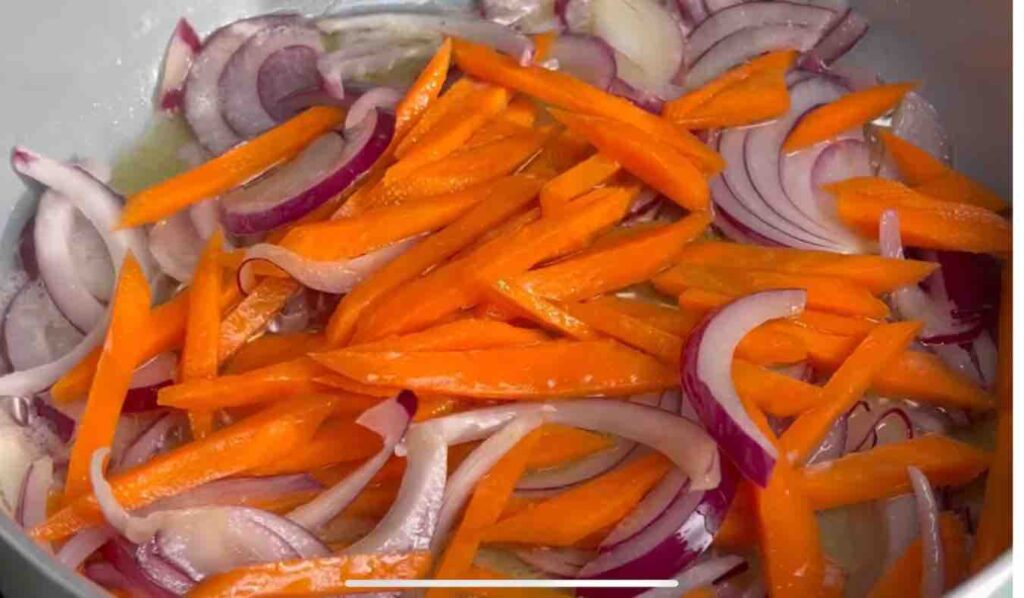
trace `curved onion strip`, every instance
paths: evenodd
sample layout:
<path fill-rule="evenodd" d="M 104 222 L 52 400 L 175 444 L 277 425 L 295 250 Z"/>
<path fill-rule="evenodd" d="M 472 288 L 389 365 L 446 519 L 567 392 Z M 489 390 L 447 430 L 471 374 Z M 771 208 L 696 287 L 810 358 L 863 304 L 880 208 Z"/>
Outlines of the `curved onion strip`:
<path fill-rule="evenodd" d="M 345 97 L 345 82 L 351 78 L 360 79 L 377 73 L 386 72 L 405 62 L 422 59 L 430 56 L 441 41 L 432 39 L 426 42 L 422 41 L 406 42 L 399 44 L 391 42 L 365 44 L 347 47 L 319 57 L 317 67 L 329 95 L 336 99 Z"/>
<path fill-rule="evenodd" d="M 748 478 L 762 486 L 767 484 L 777 456 L 777 451 L 747 414 L 736 392 L 731 375 L 731 366 L 736 346 L 745 335 L 758 326 L 772 319 L 788 317 L 801 313 L 806 301 L 806 292 L 802 290 L 781 290 L 755 293 L 735 300 L 706 318 L 690 335 L 684 347 L 681 363 L 681 373 L 683 393 L 693 406 L 710 435 Z"/>
<path fill-rule="evenodd" d="M 160 511 L 197 507 L 251 504 L 305 492 L 311 492 L 323 489 L 322 485 L 306 473 L 263 477 L 235 477 L 212 481 L 180 494 L 163 498 L 140 510 L 140 515 Z"/>
<path fill-rule="evenodd" d="M 591 19 L 590 32 L 602 39 L 615 50 L 617 77 L 633 88 L 643 90 L 661 98 L 674 98 L 681 94 L 681 90 L 672 83 L 677 74 L 684 69 L 684 46 L 683 29 L 672 11 L 656 0 L 633 0 L 627 3 L 620 0 L 589 0 Z"/>
<path fill-rule="evenodd" d="M 529 34 L 543 33 L 560 29 L 560 24 L 555 14 L 555 0 L 482 0 L 481 9 L 485 19 L 514 29 Z"/>
<path fill-rule="evenodd" d="M 53 361 L 66 353 L 82 341 L 83 334 L 71 324 L 53 302 L 42 282 L 36 280 L 25 285 L 17 294 L 7 309 L 3 329 L 3 334 L 7 358 L 14 370 L 27 370 Z"/>
<path fill-rule="evenodd" d="M 201 42 L 193 27 L 185 18 L 180 18 L 168 43 L 162 63 L 160 79 L 155 98 L 156 102 L 156 107 L 160 110 L 173 113 L 180 110 L 183 99 L 185 81 L 195 56 L 200 51 Z"/>
<path fill-rule="evenodd" d="M 607 449 L 580 459 L 566 466 L 553 469 L 531 472 L 524 475 L 516 486 L 517 491 L 531 493 L 557 491 L 601 475 L 622 463 L 635 451 L 637 444 L 620 438 L 615 438 L 613 446 Z"/>
<path fill-rule="evenodd" d="M 580 570 L 593 556 L 592 552 L 570 548 L 558 548 L 540 547 L 542 548 L 520 549 L 514 551 L 516 556 L 522 561 L 548 575 L 552 575 L 563 578 L 575 578 Z"/>
<path fill-rule="evenodd" d="M 744 558 L 734 555 L 727 555 L 719 557 L 715 557 L 686 568 L 683 572 L 675 577 L 679 585 L 672 589 L 653 589 L 641 594 L 636 598 L 674 598 L 699 588 L 709 586 L 724 576 L 745 563 Z"/>
<path fill-rule="evenodd" d="M 49 456 L 44 456 L 32 462 L 25 474 L 19 495 L 17 508 L 15 512 L 15 519 L 24 529 L 30 529 L 46 520 L 47 512 L 47 503 L 49 496 L 49 492 L 54 480 L 54 459 Z"/>
<path fill-rule="evenodd" d="M 203 246 L 202 238 L 195 227 L 189 211 L 182 210 L 150 227 L 148 235 L 150 255 L 165 274 L 178 281 L 185 283 L 190 282 Z"/>
<path fill-rule="evenodd" d="M 571 75 L 600 89 L 608 90 L 617 74 L 616 60 L 614 50 L 603 40 L 596 36 L 580 34 L 564 34 L 558 36 L 552 43 L 545 66 L 551 60 L 551 66 L 557 70 Z"/>
<path fill-rule="evenodd" d="M 939 508 L 930 484 L 925 475 L 915 467 L 908 467 L 907 470 L 916 500 L 918 521 L 921 532 L 923 561 L 922 596 L 926 598 L 938 598 L 942 596 L 945 584 L 944 577 L 945 571 L 943 549 L 939 527 Z"/>
<path fill-rule="evenodd" d="M 371 110 L 393 112 L 398 103 L 402 98 L 402 94 L 390 87 L 375 87 L 359 95 L 346 114 L 344 126 L 345 131 L 353 130 L 360 125 L 369 114 Z"/>
<path fill-rule="evenodd" d="M 679 493 L 683 491 L 686 480 L 685 476 L 680 470 L 673 470 L 667 475 L 651 490 L 647 494 L 634 510 L 619 522 L 616 526 L 600 543 L 600 548 L 604 549 L 612 547 L 630 539 L 647 527 L 667 509 Z"/>
<path fill-rule="evenodd" d="M 106 525 L 101 525 L 82 530 L 70 538 L 60 549 L 56 555 L 57 560 L 73 570 L 78 568 L 85 560 L 104 545 L 116 534 L 113 529 Z"/>
<path fill-rule="evenodd" d="M 819 7 L 782 1 L 765 2 L 743 2 L 716 12 L 691 33 L 687 40 L 686 55 L 686 62 L 692 65 L 702 57 L 714 46 L 727 37 L 745 29 L 774 25 L 798 26 L 820 31 L 824 29 L 835 16 L 831 10 Z"/>
<path fill-rule="evenodd" d="M 767 25 L 740 30 L 717 42 L 701 57 L 693 63 L 686 77 L 686 88 L 691 90 L 698 88 L 733 67 L 766 52 L 785 49 L 794 49 L 802 52 L 811 48 L 821 36 L 821 29 L 817 28 L 785 25 Z"/>
<path fill-rule="evenodd" d="M 170 436 L 174 430 L 182 421 L 177 412 L 169 412 L 154 421 L 151 425 L 142 432 L 138 436 L 125 450 L 118 460 L 116 470 L 123 471 L 142 464 L 148 461 L 153 457 L 169 448 Z"/>
<path fill-rule="evenodd" d="M 833 28 L 808 52 L 801 57 L 798 63 L 801 68 L 823 72 L 835 62 L 853 48 L 867 32 L 869 28 L 869 21 L 858 13 L 849 9 Z"/>

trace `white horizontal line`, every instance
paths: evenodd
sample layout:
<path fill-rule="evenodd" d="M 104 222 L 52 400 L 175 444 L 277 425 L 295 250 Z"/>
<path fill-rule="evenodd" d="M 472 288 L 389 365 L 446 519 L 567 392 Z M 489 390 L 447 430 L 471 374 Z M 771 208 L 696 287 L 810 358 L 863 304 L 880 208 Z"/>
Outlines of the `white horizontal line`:
<path fill-rule="evenodd" d="M 534 579 L 462 579 L 444 580 L 394 579 L 362 579 L 360 580 L 345 580 L 345 586 L 355 588 L 624 588 L 676 588 L 680 584 L 675 579 L 662 580 L 614 580 Z"/>

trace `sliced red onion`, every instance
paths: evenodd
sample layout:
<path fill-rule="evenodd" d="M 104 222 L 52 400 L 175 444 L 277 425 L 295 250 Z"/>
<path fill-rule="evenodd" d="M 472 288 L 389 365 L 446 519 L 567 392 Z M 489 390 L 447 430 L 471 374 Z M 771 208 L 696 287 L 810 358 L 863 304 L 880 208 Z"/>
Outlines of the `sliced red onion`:
<path fill-rule="evenodd" d="M 708 11 L 704 0 L 676 0 L 679 12 L 684 21 L 691 29 L 695 29 L 701 25 L 708 17 Z"/>
<path fill-rule="evenodd" d="M 416 411 L 417 403 L 415 395 L 407 390 L 394 399 L 383 402 L 367 410 L 357 419 L 356 423 L 380 435 L 383 443 L 382 449 L 341 481 L 312 500 L 286 514 L 289 519 L 306 528 L 314 531 L 318 530 L 349 505 L 391 457 L 397 444 L 402 440 Z"/>
<path fill-rule="evenodd" d="M 76 569 L 90 556 L 110 540 L 115 534 L 113 529 L 105 525 L 101 525 L 82 530 L 70 538 L 60 549 L 56 554 L 57 560 L 71 569 Z"/>
<path fill-rule="evenodd" d="M 400 13 L 378 13 L 340 18 L 327 17 L 318 21 L 318 25 L 325 33 L 346 33 L 364 31 L 373 31 L 377 35 L 386 34 L 398 39 L 420 36 L 431 32 L 439 36 L 447 36 L 456 37 L 487 45 L 518 60 L 522 64 L 527 64 L 533 59 L 534 45 L 532 39 L 508 27 L 474 18 L 463 17 L 456 15 L 435 15 Z M 321 67 L 321 72 L 326 80 L 331 79 Z"/>
<path fill-rule="evenodd" d="M 557 37 L 552 44 L 548 58 L 555 69 L 573 76 L 600 89 L 607 90 L 616 76 L 616 63 L 614 51 L 603 39 L 589 35 L 565 34 Z"/>
<path fill-rule="evenodd" d="M 516 485 L 516 491 L 531 493 L 546 493 L 563 489 L 597 477 L 620 465 L 636 451 L 637 446 L 635 442 L 616 438 L 613 446 L 596 454 L 585 457 L 563 467 L 526 473 Z"/>
<path fill-rule="evenodd" d="M 159 110 L 174 113 L 180 110 L 182 106 L 185 82 L 190 68 L 196 54 L 200 51 L 201 41 L 191 25 L 185 18 L 180 18 L 168 43 L 165 53 L 159 83 L 156 94 L 156 105 Z"/>
<path fill-rule="evenodd" d="M 548 576 L 552 576 L 564 578 L 575 578 L 583 566 L 593 558 L 593 552 L 578 549 L 541 547 L 542 548 L 520 549 L 513 551 L 519 559 Z"/>
<path fill-rule="evenodd" d="M 632 538 L 645 529 L 656 519 L 667 510 L 678 494 L 685 491 L 686 477 L 678 470 L 673 470 L 667 475 L 652 489 L 645 496 L 632 512 L 620 521 L 616 526 L 600 543 L 600 549 L 607 549 L 615 546 Z"/>
<path fill-rule="evenodd" d="M 750 0 L 704 0 L 704 3 L 709 13 L 714 14 L 731 7 L 748 1 Z"/>
<path fill-rule="evenodd" d="M 921 532 L 923 561 L 923 574 L 921 588 L 921 595 L 926 598 L 938 598 L 943 595 L 945 585 L 944 576 L 945 571 L 943 549 L 939 527 L 939 508 L 927 477 L 917 467 L 908 467 L 907 470 L 916 500 L 918 521 Z"/>
<path fill-rule="evenodd" d="M 645 90 L 634 87 L 630 85 L 620 78 L 616 77 L 608 87 L 608 92 L 629 100 L 641 108 L 654 114 L 660 114 L 664 104 L 664 99 L 656 95 Z"/>
<path fill-rule="evenodd" d="M 544 418 L 541 413 L 533 412 L 517 417 L 491 436 L 472 452 L 467 457 L 451 475 L 445 488 L 444 494 L 431 544 L 432 550 L 440 550 L 457 518 L 465 506 L 477 483 L 496 463 L 524 437 L 544 423 Z"/>
<path fill-rule="evenodd" d="M 686 89 L 696 89 L 728 70 L 754 57 L 767 52 L 788 49 L 794 49 L 801 52 L 809 50 L 818 41 L 822 32 L 820 27 L 783 25 L 765 25 L 742 29 L 718 41 L 692 64 L 686 78 Z M 781 4 L 781 2 L 765 2 L 765 4 Z"/>
<path fill-rule="evenodd" d="M 130 388 L 138 388 L 152 386 L 173 379 L 177 369 L 178 361 L 176 354 L 172 352 L 164 352 L 154 357 L 140 366 L 134 373 L 130 382 Z"/>
<path fill-rule="evenodd" d="M 559 21 L 555 14 L 555 0 L 482 0 L 481 7 L 484 18 L 488 20 L 514 29 L 527 34 L 535 34 L 558 30 L 560 26 Z"/>
<path fill-rule="evenodd" d="M 345 82 L 351 79 L 362 79 L 394 70 L 400 65 L 411 61 L 425 59 L 433 53 L 440 40 L 432 37 L 427 41 L 413 41 L 397 44 L 391 40 L 370 41 L 359 44 L 348 44 L 340 50 L 321 56 L 317 65 L 325 89 L 328 95 L 336 101 L 346 96 Z"/>
<path fill-rule="evenodd" d="M 573 33 L 585 33 L 590 31 L 592 27 L 592 8 L 590 4 L 590 0 L 556 0 L 556 13 L 568 32 Z"/>
<path fill-rule="evenodd" d="M 3 323 L 3 330 L 8 359 L 15 370 L 25 371 L 51 363 L 69 352 L 82 342 L 83 336 L 71 323 L 67 321 L 52 300 L 43 284 L 39 280 L 26 284 L 11 303 Z"/>
<path fill-rule="evenodd" d="M 199 54 L 195 57 L 186 82 L 183 106 L 186 118 L 199 141 L 214 154 L 221 154 L 244 139 L 230 127 L 221 110 L 222 102 L 219 83 L 232 56 L 255 34 L 265 28 L 278 25 L 300 22 L 302 18 L 297 15 L 267 15 L 236 21 L 215 31 L 206 39 Z"/>
<path fill-rule="evenodd" d="M 821 72 L 827 69 L 836 61 L 852 49 L 867 32 L 869 28 L 869 21 L 859 13 L 849 10 L 825 36 L 808 52 L 801 56 L 798 65 L 802 68 Z"/>
<path fill-rule="evenodd" d="M 406 469 L 398 493 L 392 506 L 373 531 L 344 550 L 348 554 L 365 554 L 377 552 L 399 552 L 429 549 L 437 523 L 446 485 L 448 444 L 443 436 L 428 428 L 413 426 L 407 435 L 403 444 L 406 456 Z"/>
<path fill-rule="evenodd" d="M 259 31 L 247 39 L 226 64 L 218 84 L 223 116 L 231 128 L 243 138 L 251 138 L 271 128 L 286 117 L 278 109 L 278 102 L 294 93 L 318 88 L 320 83 L 315 61 L 324 50 L 320 34 L 312 25 L 297 22 L 270 26 Z"/>
<path fill-rule="evenodd" d="M 782 246 L 781 244 L 758 233 L 740 222 L 729 214 L 721 205 L 736 205 L 737 201 L 720 177 L 711 181 L 710 186 L 718 208 L 715 212 L 714 226 L 725 238 L 741 243 L 766 246 Z"/>
<path fill-rule="evenodd" d="M 122 538 L 116 537 L 103 545 L 101 554 L 121 575 L 127 585 L 126 589 L 136 595 L 158 598 L 171 598 L 184 594 L 194 585 L 191 580 L 164 560 L 152 558 L 135 546 Z"/>
<path fill-rule="evenodd" d="M 640 594 L 637 598 L 675 598 L 702 587 L 710 586 L 734 570 L 744 565 L 745 561 L 742 557 L 731 555 L 714 557 L 687 568 L 675 577 L 678 587 L 671 589 L 652 589 Z M 750 596 L 760 598 L 761 594 Z"/>
<path fill-rule="evenodd" d="M 346 131 L 344 138 L 336 132 L 328 133 L 318 138 L 291 161 L 252 183 L 228 193 L 221 198 L 222 219 L 227 230 L 235 234 L 250 234 L 264 232 L 300 218 L 347 188 L 372 167 L 390 143 L 394 128 L 394 117 L 374 109 L 357 128 Z"/>
<path fill-rule="evenodd" d="M 195 227 L 188 211 L 182 210 L 149 228 L 149 250 L 154 259 L 164 273 L 180 282 L 186 283 L 190 281 L 198 261 L 204 242 Z"/>
<path fill-rule="evenodd" d="M 773 319 L 792 316 L 801 313 L 806 301 L 806 292 L 801 290 L 781 290 L 755 293 L 735 300 L 706 318 L 690 335 L 684 347 L 681 363 L 681 382 L 684 395 L 689 399 L 707 430 L 726 454 L 732 459 L 747 478 L 762 486 L 767 484 L 777 456 L 776 449 L 748 416 L 736 392 L 731 375 L 731 366 L 736 346 L 746 334 L 758 326 Z"/>
<path fill-rule="evenodd" d="M 256 504 L 307 492 L 315 492 L 323 489 L 322 485 L 307 474 L 293 474 L 265 477 L 247 477 L 227 478 L 206 483 L 181 494 L 165 497 L 140 510 L 140 515 L 161 511 L 199 507 L 245 505 Z"/>
<path fill-rule="evenodd" d="M 876 507 L 885 529 L 884 536 L 886 543 L 883 561 L 886 569 L 901 556 L 920 534 L 916 513 L 916 501 L 913 494 L 906 494 L 885 500 L 877 501 Z"/>
<path fill-rule="evenodd" d="M 85 565 L 82 572 L 84 576 L 98 585 L 104 590 L 115 589 L 130 589 L 130 584 L 127 578 L 123 575 L 111 564 L 105 561 L 95 561 Z"/>
<path fill-rule="evenodd" d="M 633 88 L 645 91 L 661 98 L 674 98 L 682 92 L 672 84 L 683 65 L 684 47 L 683 29 L 673 13 L 655 0 L 632 0 L 627 3 L 620 0 L 589 0 L 591 33 L 602 39 L 615 50 L 617 77 Z"/>
<path fill-rule="evenodd" d="M 348 110 L 344 125 L 345 131 L 356 130 L 370 114 L 370 111 L 393 112 L 398 103 L 402 98 L 402 94 L 390 87 L 374 87 L 360 95 Z"/>
<path fill-rule="evenodd" d="M 619 436 L 645 445 L 662 453 L 687 474 L 693 489 L 708 489 L 718 485 L 718 454 L 712 439 L 696 425 L 683 417 L 665 412 L 659 408 L 628 402 L 593 399 L 582 399 L 539 404 L 502 405 L 446 416 L 418 424 L 414 428 L 428 429 L 438 434 L 449 444 L 457 444 L 485 438 L 497 429 L 518 416 L 533 412 L 543 413 L 546 421 Z"/>
<path fill-rule="evenodd" d="M 189 207 L 189 216 L 191 219 L 193 227 L 201 239 L 205 241 L 220 227 L 220 221 L 219 198 L 212 198 L 195 204 Z"/>
<path fill-rule="evenodd" d="M 869 176 L 871 172 L 870 150 L 866 142 L 856 139 L 843 139 L 829 145 L 819 156 L 813 166 L 811 176 L 812 187 L 815 191 L 815 198 L 821 212 L 834 221 L 838 221 L 836 214 L 834 197 L 827 193 L 822 188 L 830 183 L 860 176 Z"/>
<path fill-rule="evenodd" d="M 32 462 L 25 474 L 14 519 L 25 529 L 30 529 L 46 520 L 47 514 L 47 504 L 49 493 L 54 481 L 54 460 L 49 456 L 44 456 Z"/>
<path fill-rule="evenodd" d="M 127 447 L 118 460 L 116 470 L 123 471 L 130 469 L 148 461 L 157 455 L 169 449 L 173 440 L 172 436 L 176 429 L 183 422 L 178 412 L 170 412 L 161 416 L 139 434 L 135 440 Z"/>

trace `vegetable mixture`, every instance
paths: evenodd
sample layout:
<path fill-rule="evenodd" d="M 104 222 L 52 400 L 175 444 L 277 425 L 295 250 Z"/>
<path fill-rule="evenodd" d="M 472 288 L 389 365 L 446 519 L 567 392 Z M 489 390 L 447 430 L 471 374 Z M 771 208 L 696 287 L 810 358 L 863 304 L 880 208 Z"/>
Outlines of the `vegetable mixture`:
<path fill-rule="evenodd" d="M 286 13 L 244 18 L 201 37 L 182 19 L 168 45 L 155 102 L 157 127 L 177 134 L 151 138 L 113 170 L 97 161 L 62 162 L 16 146 L 11 166 L 45 188 L 20 244 L 20 269 L 8 275 L 3 333 L 7 373 L 0 378 L 0 506 L 59 562 L 119 596 L 323 596 L 366 592 L 345 583 L 361 579 L 577 580 L 571 589 L 431 588 L 427 596 L 609 596 L 680 597 L 941 596 L 1010 547 L 1011 230 L 1007 204 L 984 185 L 955 170 L 943 125 L 914 82 L 886 82 L 839 59 L 866 34 L 869 23 L 842 0 L 483 0 L 480 5 L 409 2 L 346 5 L 318 19 Z M 675 588 L 594 587 L 620 580 L 676 580 Z"/>

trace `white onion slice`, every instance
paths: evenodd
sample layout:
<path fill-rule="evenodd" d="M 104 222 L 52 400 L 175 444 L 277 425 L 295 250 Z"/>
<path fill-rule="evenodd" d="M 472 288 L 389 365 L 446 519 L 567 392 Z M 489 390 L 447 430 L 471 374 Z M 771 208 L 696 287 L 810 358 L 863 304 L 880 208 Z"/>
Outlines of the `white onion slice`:
<path fill-rule="evenodd" d="M 403 95 L 396 90 L 388 87 L 375 87 L 360 95 L 350 107 L 345 119 L 344 127 L 345 131 L 354 131 L 363 123 L 372 110 L 393 112 Z"/>
<path fill-rule="evenodd" d="M 944 557 L 939 525 L 939 510 L 937 501 L 927 477 L 916 467 L 908 467 L 907 470 L 916 500 L 918 522 L 921 533 L 923 562 L 923 574 L 921 592 L 922 598 L 940 598 L 943 594 L 945 583 L 945 575 Z"/>
<path fill-rule="evenodd" d="M 528 549 L 519 549 L 514 551 L 516 556 L 521 560 L 532 567 L 548 575 L 564 578 L 575 578 L 581 569 L 593 556 L 592 552 L 570 548 L 558 548 L 543 547 Z"/>
<path fill-rule="evenodd" d="M 174 113 L 180 110 L 182 105 L 185 81 L 195 56 L 200 51 L 201 41 L 193 28 L 186 18 L 180 18 L 168 43 L 163 60 L 160 79 L 155 98 L 157 108 L 162 111 Z"/>
<path fill-rule="evenodd" d="M 526 473 L 516 485 L 516 490 L 520 492 L 536 493 L 562 490 L 568 487 L 594 478 L 612 469 L 625 461 L 635 451 L 637 444 L 631 441 L 616 438 L 612 447 L 580 459 L 573 463 L 563 467 Z"/>
<path fill-rule="evenodd" d="M 654 0 L 590 0 L 592 34 L 602 39 L 615 50 L 618 76 L 631 86 L 665 98 L 676 97 L 680 91 L 673 86 L 672 82 L 683 65 L 684 43 L 682 28 L 670 10 Z"/>
<path fill-rule="evenodd" d="M 630 539 L 645 528 L 668 508 L 679 493 L 683 491 L 686 481 L 685 475 L 676 468 L 667 475 L 651 490 L 644 497 L 634 510 L 619 522 L 616 526 L 600 543 L 600 547 L 604 549 L 615 546 Z"/>
<path fill-rule="evenodd" d="M 482 0 L 481 9 L 485 19 L 514 29 L 527 34 L 535 34 L 558 30 L 560 24 L 555 14 L 555 0 Z"/>
<path fill-rule="evenodd" d="M 203 247 L 203 240 L 194 225 L 189 211 L 183 210 L 149 227 L 149 251 L 163 272 L 172 278 L 183 283 L 191 281 Z"/>
<path fill-rule="evenodd" d="M 828 25 L 836 14 L 830 10 L 820 7 L 781 1 L 742 2 L 714 13 L 688 36 L 686 51 L 686 62 L 692 65 L 704 56 L 715 45 L 732 35 L 743 30 L 773 25 L 808 28 L 820 32 Z"/>
<path fill-rule="evenodd" d="M 83 339 L 83 335 L 71 323 L 67 321 L 52 300 L 43 284 L 39 280 L 26 284 L 11 303 L 5 315 L 3 330 L 8 359 L 15 370 L 29 370 L 53 362 L 69 352 Z"/>
<path fill-rule="evenodd" d="M 678 586 L 672 589 L 651 589 L 641 594 L 636 598 L 676 598 L 698 588 L 712 585 L 715 581 L 724 576 L 744 563 L 744 559 L 733 554 L 709 559 L 686 568 L 683 572 L 674 578 L 678 582 Z M 751 594 L 752 598 L 762 594 Z"/>
<path fill-rule="evenodd" d="M 551 45 L 549 60 L 555 69 L 568 74 L 601 89 L 607 90 L 616 76 L 617 70 L 615 52 L 603 39 L 594 36 L 578 34 L 564 34 L 557 37 Z"/>
<path fill-rule="evenodd" d="M 700 87 L 731 68 L 759 55 L 770 51 L 793 49 L 803 52 L 813 47 L 822 34 L 820 28 L 784 25 L 767 25 L 739 30 L 719 41 L 693 63 L 686 76 L 686 88 L 692 90 Z"/>

